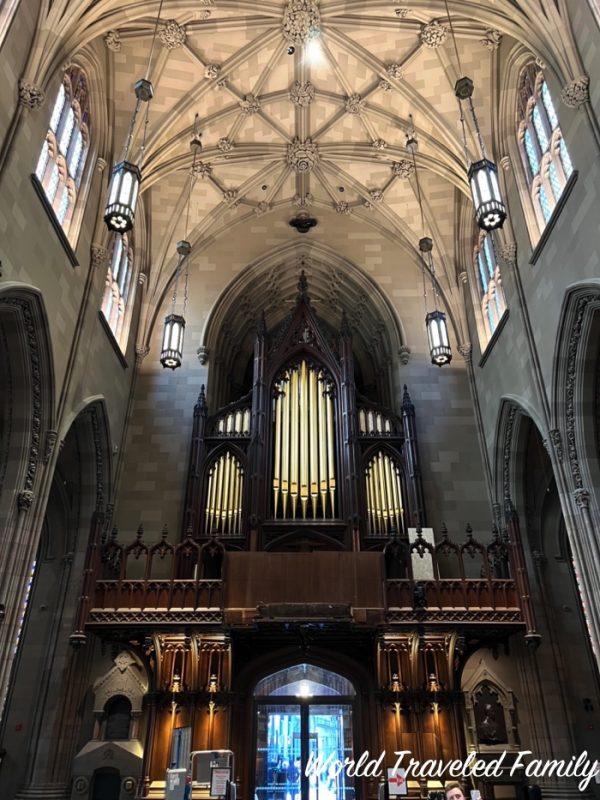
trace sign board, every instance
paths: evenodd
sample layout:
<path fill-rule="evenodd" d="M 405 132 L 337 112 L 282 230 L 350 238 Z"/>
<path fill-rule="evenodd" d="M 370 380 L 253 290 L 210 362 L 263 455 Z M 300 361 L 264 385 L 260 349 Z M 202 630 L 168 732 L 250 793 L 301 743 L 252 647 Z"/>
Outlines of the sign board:
<path fill-rule="evenodd" d="M 165 784 L 165 800 L 184 800 L 187 772 L 186 768 L 177 768 L 175 769 L 167 769 Z"/>
<path fill-rule="evenodd" d="M 197 751 L 193 754 L 193 780 L 195 784 L 206 788 L 210 788 L 211 774 L 212 767 L 231 767 L 231 763 L 232 755 L 230 751 L 222 750 L 216 750 L 214 751 Z"/>
<path fill-rule="evenodd" d="M 210 798 L 220 798 L 225 796 L 227 792 L 227 785 L 231 778 L 231 767 L 211 767 L 210 794 Z"/>
<path fill-rule="evenodd" d="M 401 768 L 396 770 L 392 768 L 387 768 L 387 774 L 388 792 L 390 797 L 403 795 L 407 795 L 406 770 Z"/>
<path fill-rule="evenodd" d="M 412 568 L 414 580 L 432 580 L 434 577 L 433 562 L 430 552 L 425 552 L 422 557 L 418 553 L 413 551 L 412 554 Z M 434 533 L 432 528 L 423 528 L 421 532 L 423 539 L 431 545 L 435 545 Z M 408 537 L 411 544 L 418 538 L 416 528 L 408 528 Z"/>

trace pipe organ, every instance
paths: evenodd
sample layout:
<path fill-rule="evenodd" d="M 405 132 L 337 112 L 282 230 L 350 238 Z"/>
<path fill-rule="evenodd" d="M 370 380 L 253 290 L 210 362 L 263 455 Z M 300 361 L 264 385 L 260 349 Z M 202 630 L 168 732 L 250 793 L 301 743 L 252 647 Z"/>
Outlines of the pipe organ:
<path fill-rule="evenodd" d="M 208 479 L 206 514 L 207 535 L 217 534 L 224 535 L 235 535 L 241 533 L 242 504 L 244 477 L 244 473 L 239 461 L 231 452 L 227 451 L 214 462 L 209 470 Z"/>
<path fill-rule="evenodd" d="M 334 425 L 334 384 L 321 367 L 309 365 L 303 358 L 297 365 L 287 368 L 275 383 L 272 415 L 274 431 L 273 468 L 273 517 L 282 519 L 334 519 L 336 512 L 336 495 Z"/>
<path fill-rule="evenodd" d="M 369 462 L 365 474 L 367 502 L 367 512 L 369 531 L 374 535 L 389 536 L 393 529 L 399 533 L 404 530 L 403 520 L 402 489 L 400 471 L 393 459 L 387 454 L 380 450 Z"/>
<path fill-rule="evenodd" d="M 254 346 L 252 386 L 249 393 L 209 415 L 203 390 L 195 408 L 184 526 L 199 540 L 223 536 L 228 547 L 276 549 L 312 548 L 343 549 L 358 545 L 363 549 L 378 548 L 393 530 L 404 535 L 407 523 L 425 525 L 414 408 L 407 391 L 398 400 L 398 413 L 357 392 L 351 329 L 344 317 L 338 334 L 316 316 L 308 294 L 305 276 L 301 276 L 296 308 L 269 332 L 263 319 L 258 325 Z"/>

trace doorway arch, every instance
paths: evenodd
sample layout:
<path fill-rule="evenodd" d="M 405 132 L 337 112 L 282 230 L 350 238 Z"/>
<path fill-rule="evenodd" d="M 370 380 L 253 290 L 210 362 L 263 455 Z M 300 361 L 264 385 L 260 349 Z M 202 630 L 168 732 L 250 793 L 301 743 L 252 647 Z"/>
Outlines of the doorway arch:
<path fill-rule="evenodd" d="M 346 758 L 353 758 L 356 689 L 348 678 L 323 667 L 308 663 L 300 663 L 279 670 L 264 677 L 256 683 L 254 690 L 254 747 L 255 759 L 253 796 L 255 800 L 353 800 L 355 793 L 354 781 L 339 769 Z M 307 776 L 307 766 L 314 767 Z"/>

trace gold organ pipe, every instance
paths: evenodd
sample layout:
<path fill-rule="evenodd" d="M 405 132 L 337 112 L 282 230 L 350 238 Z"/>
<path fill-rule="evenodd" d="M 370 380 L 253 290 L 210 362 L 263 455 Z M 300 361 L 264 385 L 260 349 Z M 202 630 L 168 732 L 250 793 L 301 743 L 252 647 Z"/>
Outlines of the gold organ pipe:
<path fill-rule="evenodd" d="M 217 489 L 215 507 L 215 529 L 220 532 L 221 528 L 221 518 L 222 516 L 221 511 L 223 504 L 223 488 L 224 466 L 225 459 L 223 454 L 218 461 L 217 474 Z"/>
<path fill-rule="evenodd" d="M 394 507 L 392 489 L 391 460 L 388 455 L 384 455 L 385 477 L 388 510 L 387 516 L 390 529 L 394 523 L 393 518 Z"/>
<path fill-rule="evenodd" d="M 228 499 L 230 478 L 230 455 L 228 451 L 225 456 L 224 467 L 223 496 L 221 506 L 221 521 L 222 519 L 221 530 L 223 533 L 226 531 Z"/>
<path fill-rule="evenodd" d="M 215 470 L 214 464 L 209 473 L 209 478 L 207 494 L 207 510 L 208 532 L 212 531 L 214 511 L 214 504 L 215 482 L 214 476 Z"/>
<path fill-rule="evenodd" d="M 306 518 L 309 490 L 309 444 L 308 391 L 307 368 L 306 362 L 303 360 L 300 367 L 299 422 L 300 452 L 300 496 L 302 511 L 302 518 Z"/>
<path fill-rule="evenodd" d="M 277 387 L 277 394 L 274 401 L 275 431 L 274 473 L 273 481 L 274 501 L 274 517 L 277 518 L 280 486 L 281 452 L 281 424 L 282 396 L 279 392 L 279 384 Z"/>
<path fill-rule="evenodd" d="M 244 476 L 243 470 L 240 466 L 239 471 L 238 490 L 236 500 L 236 533 L 240 534 L 242 530 L 242 504 L 243 498 Z"/>
<path fill-rule="evenodd" d="M 381 483 L 381 477 L 379 467 L 379 461 L 376 455 L 373 460 L 373 465 L 375 489 L 377 524 L 378 533 L 381 533 L 383 529 L 382 516 L 382 506 Z"/>
<path fill-rule="evenodd" d="M 298 413 L 299 409 L 298 394 L 298 369 L 293 369 L 291 373 L 291 387 L 290 398 L 291 410 L 291 427 L 290 436 L 291 440 L 290 455 L 290 491 L 292 506 L 292 518 L 296 519 L 296 510 L 298 495 L 298 437 Z"/>
<path fill-rule="evenodd" d="M 370 469 L 366 469 L 366 483 L 367 505 L 367 512 L 369 528 L 372 533 L 374 529 L 373 520 L 372 495 L 371 492 L 371 474 Z"/>
<path fill-rule="evenodd" d="M 282 503 L 282 517 L 286 518 L 288 498 L 289 494 L 289 439 L 290 417 L 290 392 L 291 382 L 287 372 L 282 383 L 284 393 L 282 400 L 282 472 L 281 481 Z"/>
<path fill-rule="evenodd" d="M 319 478 L 318 471 L 319 452 L 318 425 L 317 384 L 317 372 L 312 368 L 309 372 L 309 404 L 310 426 L 310 491 L 312 506 L 312 511 L 313 519 L 317 518 L 318 488 L 318 482 Z"/>
<path fill-rule="evenodd" d="M 231 456 L 229 469 L 230 475 L 229 489 L 227 507 L 227 530 L 230 535 L 232 531 L 234 509 L 235 491 L 235 486 L 237 474 L 237 463 L 235 458 Z"/>
<path fill-rule="evenodd" d="M 322 372 L 319 375 L 318 400 L 319 443 L 319 485 L 321 500 L 323 518 L 326 518 L 327 512 L 327 451 L 325 444 L 327 437 L 325 383 Z"/>
<path fill-rule="evenodd" d="M 400 488 L 399 477 L 396 466 L 392 461 L 391 468 L 393 481 L 392 488 L 393 486 L 394 509 L 394 516 L 398 533 L 401 533 L 400 508 L 401 505 L 400 500 Z"/>
<path fill-rule="evenodd" d="M 327 435 L 328 471 L 328 483 L 331 502 L 331 517 L 335 518 L 335 490 L 336 486 L 334 468 L 334 449 L 333 426 L 333 404 L 331 395 L 328 393 L 326 397 L 327 415 Z"/>

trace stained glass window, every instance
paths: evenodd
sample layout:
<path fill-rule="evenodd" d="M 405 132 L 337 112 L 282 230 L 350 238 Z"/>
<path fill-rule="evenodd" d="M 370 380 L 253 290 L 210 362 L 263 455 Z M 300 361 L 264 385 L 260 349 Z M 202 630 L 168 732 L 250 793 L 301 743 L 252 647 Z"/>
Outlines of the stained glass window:
<path fill-rule="evenodd" d="M 65 233 L 69 232 L 89 145 L 89 120 L 87 82 L 84 74 L 80 68 L 72 66 L 64 75 L 54 103 L 46 136 L 41 148 L 35 173 L 43 188 Z"/>
<path fill-rule="evenodd" d="M 522 154 L 531 197 L 536 214 L 539 234 L 550 219 L 553 211 L 564 190 L 566 183 L 573 171 L 573 166 L 559 126 L 559 121 L 549 88 L 539 67 L 532 63 L 525 67 L 520 78 L 518 96 L 519 136 L 522 143 Z"/>
<path fill-rule="evenodd" d="M 479 290 L 480 306 L 487 338 L 493 334 L 506 308 L 506 303 L 502 286 L 500 271 L 490 233 L 489 234 L 480 240 L 479 248 L 476 253 L 477 270 L 479 277 L 478 286 Z"/>
<path fill-rule="evenodd" d="M 127 334 L 127 320 L 130 316 L 129 312 L 133 295 L 131 291 L 133 271 L 133 250 L 127 234 L 114 236 L 110 262 L 108 266 L 104 292 L 101 309 L 103 314 L 121 347 L 125 349 Z"/>

